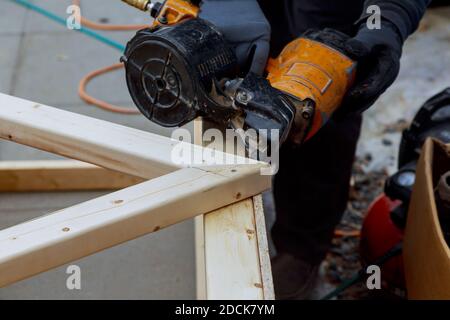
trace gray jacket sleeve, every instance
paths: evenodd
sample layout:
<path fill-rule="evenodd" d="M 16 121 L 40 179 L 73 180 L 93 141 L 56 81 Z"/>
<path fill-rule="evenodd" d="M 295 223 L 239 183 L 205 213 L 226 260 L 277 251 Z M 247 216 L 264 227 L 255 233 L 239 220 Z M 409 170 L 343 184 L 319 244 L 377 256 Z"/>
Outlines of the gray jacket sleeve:
<path fill-rule="evenodd" d="M 431 0 L 366 0 L 362 17 L 359 21 L 365 20 L 370 14 L 367 13 L 367 8 L 372 5 L 376 5 L 380 7 L 382 20 L 383 19 L 387 20 L 396 27 L 403 41 L 405 41 L 409 35 L 415 32 Z"/>

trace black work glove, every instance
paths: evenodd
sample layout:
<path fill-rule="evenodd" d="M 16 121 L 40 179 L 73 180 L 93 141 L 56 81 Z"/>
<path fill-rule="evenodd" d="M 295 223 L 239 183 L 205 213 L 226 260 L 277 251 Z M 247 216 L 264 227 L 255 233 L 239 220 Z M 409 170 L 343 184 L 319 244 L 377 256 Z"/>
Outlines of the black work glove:
<path fill-rule="evenodd" d="M 360 113 L 364 111 L 374 104 L 379 97 L 394 81 L 398 75 L 400 67 L 400 60 L 403 42 L 394 25 L 387 21 L 383 21 L 379 30 L 369 30 L 364 22 L 355 37 L 351 37 L 339 31 L 333 29 L 327 28 L 323 30 L 309 30 L 304 33 L 303 36 L 328 45 L 336 49 L 345 54 L 357 62 L 356 78 L 354 84 L 347 93 L 341 106 L 336 112 L 334 118 L 341 118 L 349 114 Z"/>
<path fill-rule="evenodd" d="M 354 85 L 347 94 L 342 105 L 337 114 L 340 115 L 351 113 L 360 113 L 366 110 L 375 103 L 379 97 L 395 80 L 399 73 L 403 41 L 399 33 L 394 25 L 387 21 L 382 21 L 380 29 L 369 30 L 364 22 L 361 26 L 355 37 L 348 40 L 345 44 L 345 49 L 348 55 L 358 62 L 356 78 Z"/>
<path fill-rule="evenodd" d="M 256 0 L 203 0 L 199 17 L 208 21 L 217 27 L 235 49 L 239 64 L 244 72 L 252 71 L 257 74 L 262 75 L 265 69 L 269 55 L 271 30 L 270 25 L 263 13 Z"/>

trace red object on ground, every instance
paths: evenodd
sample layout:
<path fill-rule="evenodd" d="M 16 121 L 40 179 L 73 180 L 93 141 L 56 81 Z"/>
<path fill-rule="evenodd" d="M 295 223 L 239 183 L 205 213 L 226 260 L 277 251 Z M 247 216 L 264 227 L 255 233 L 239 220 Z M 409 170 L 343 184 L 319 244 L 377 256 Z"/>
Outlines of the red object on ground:
<path fill-rule="evenodd" d="M 392 200 L 383 194 L 373 202 L 369 208 L 361 230 L 360 253 L 363 263 L 368 265 L 382 256 L 398 243 L 403 240 L 404 231 L 395 225 L 391 218 L 391 211 L 402 203 L 398 200 Z M 390 287 L 405 288 L 405 281 L 402 255 L 399 255 L 386 262 L 381 268 L 381 280 Z"/>

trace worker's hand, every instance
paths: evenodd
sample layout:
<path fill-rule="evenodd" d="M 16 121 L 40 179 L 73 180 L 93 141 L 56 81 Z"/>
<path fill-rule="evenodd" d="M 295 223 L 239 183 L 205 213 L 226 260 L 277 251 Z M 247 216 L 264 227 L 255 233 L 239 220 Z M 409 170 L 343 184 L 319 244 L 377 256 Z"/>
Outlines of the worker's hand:
<path fill-rule="evenodd" d="M 384 20 L 380 30 L 369 30 L 364 22 L 355 37 L 352 38 L 336 30 L 331 29 L 317 30 L 310 30 L 305 33 L 304 36 L 317 41 L 322 42 L 339 50 L 358 62 L 355 82 L 347 94 L 342 105 L 335 114 L 338 118 L 350 113 L 360 113 L 364 111 L 374 104 L 379 97 L 394 81 L 398 75 L 400 67 L 400 59 L 403 41 L 393 25 Z"/>
<path fill-rule="evenodd" d="M 262 76 L 266 66 L 269 54 L 271 28 L 256 0 L 204 0 L 201 7 L 200 18 L 208 21 L 217 27 L 223 33 L 225 37 L 235 49 L 239 64 L 243 69 L 243 71 L 251 71 Z"/>
<path fill-rule="evenodd" d="M 345 99 L 339 114 L 348 113 L 360 113 L 364 111 L 374 104 L 381 94 L 385 92 L 397 78 L 399 72 L 403 41 L 399 33 L 394 25 L 387 21 L 383 21 L 380 29 L 369 30 L 364 22 L 356 36 L 346 42 L 345 47 L 347 54 L 358 62 L 356 79 L 355 83 L 347 95 Z"/>

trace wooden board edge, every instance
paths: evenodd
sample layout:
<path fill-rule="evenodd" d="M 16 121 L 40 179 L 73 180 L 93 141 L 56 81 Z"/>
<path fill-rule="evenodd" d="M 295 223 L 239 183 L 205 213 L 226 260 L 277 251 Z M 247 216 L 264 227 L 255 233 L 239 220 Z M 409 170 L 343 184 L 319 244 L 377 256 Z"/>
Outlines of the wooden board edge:
<path fill-rule="evenodd" d="M 144 181 L 144 179 L 99 167 L 86 163 L 74 160 L 45 160 L 41 161 L 0 161 L 0 192 L 42 192 L 65 191 L 84 191 L 107 190 L 116 190 L 128 187 Z"/>
<path fill-rule="evenodd" d="M 264 299 L 267 300 L 275 300 L 274 288 L 271 265 L 267 235 L 267 232 L 265 218 L 262 195 L 257 196 L 253 197 L 254 212 L 258 245 L 260 263 L 261 275 L 262 285 L 263 283 Z"/>
<path fill-rule="evenodd" d="M 252 205 L 247 213 L 251 216 L 252 224 L 249 230 L 255 230 L 256 235 L 255 239 L 257 250 L 253 253 L 255 256 L 254 265 L 248 267 L 253 268 L 259 273 L 256 283 L 248 283 L 255 294 L 251 298 L 273 300 L 274 296 L 273 284 L 265 223 L 261 194 L 252 198 Z M 211 289 L 211 279 L 208 283 L 208 263 L 206 255 L 206 247 L 208 244 L 205 239 L 205 234 L 211 226 L 210 223 L 214 219 L 221 219 L 217 213 L 227 209 L 225 208 L 196 218 L 195 227 L 195 237 L 196 241 L 195 245 L 196 253 L 197 299 L 244 299 L 249 297 L 242 292 L 235 292 L 232 297 L 225 294 L 220 296 L 215 293 L 220 292 L 226 293 L 226 288 L 219 288 L 214 294 L 208 291 L 208 284 Z M 210 122 L 204 122 L 201 118 L 194 121 L 194 131 L 195 143 L 203 146 L 202 133 L 208 128 L 215 127 Z M 228 209 L 231 213 L 233 207 L 236 207 L 248 200 L 229 206 Z M 237 231 L 242 233 L 245 239 L 249 236 L 248 230 Z M 218 273 L 227 271 L 224 265 L 222 270 L 214 270 Z M 254 290 L 255 284 L 259 290 Z M 226 233 L 228 230 L 222 230 Z"/>

